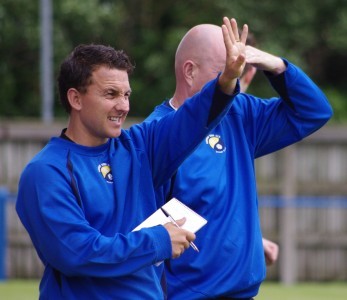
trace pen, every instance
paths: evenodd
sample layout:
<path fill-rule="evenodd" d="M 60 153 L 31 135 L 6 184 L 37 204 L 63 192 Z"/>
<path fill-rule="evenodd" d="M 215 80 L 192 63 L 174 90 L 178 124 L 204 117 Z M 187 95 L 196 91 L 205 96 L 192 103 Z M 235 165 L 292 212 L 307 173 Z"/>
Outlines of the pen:
<path fill-rule="evenodd" d="M 176 227 L 180 228 L 180 227 L 171 215 L 162 207 L 161 208 L 161 209 L 165 216 L 169 218 L 171 223 L 173 223 Z M 190 242 L 190 246 L 196 251 L 199 252 L 199 250 L 196 245 L 192 242 Z"/>

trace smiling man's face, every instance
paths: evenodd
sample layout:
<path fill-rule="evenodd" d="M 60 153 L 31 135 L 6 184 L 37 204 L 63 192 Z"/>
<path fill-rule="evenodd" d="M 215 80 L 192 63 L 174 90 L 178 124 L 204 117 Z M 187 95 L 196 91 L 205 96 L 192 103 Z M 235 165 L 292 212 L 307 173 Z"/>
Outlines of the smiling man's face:
<path fill-rule="evenodd" d="M 101 66 L 93 72 L 91 79 L 91 84 L 87 86 L 86 92 L 82 93 L 77 91 L 76 94 L 78 105 L 73 105 L 75 112 L 70 116 L 74 119 L 70 123 L 73 128 L 68 128 L 73 130 L 72 139 L 77 143 L 88 146 L 96 146 L 107 142 L 108 138 L 117 137 L 121 134 L 121 129 L 128 113 L 130 108 L 129 99 L 131 91 L 128 74 L 125 70 L 111 69 L 105 66 Z"/>

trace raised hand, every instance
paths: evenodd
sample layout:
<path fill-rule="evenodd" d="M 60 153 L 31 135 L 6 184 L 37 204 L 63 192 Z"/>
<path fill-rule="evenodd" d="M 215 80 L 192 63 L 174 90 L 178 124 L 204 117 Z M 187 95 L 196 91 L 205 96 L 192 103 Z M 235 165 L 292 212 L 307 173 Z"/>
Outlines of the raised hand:
<path fill-rule="evenodd" d="M 285 71 L 286 70 L 286 66 L 281 58 L 273 55 L 269 53 L 263 51 L 251 46 L 247 45 L 246 48 L 246 62 L 257 68 L 259 70 L 267 71 L 277 75 Z"/>
<path fill-rule="evenodd" d="M 226 50 L 226 61 L 224 70 L 219 78 L 219 84 L 222 91 L 227 94 L 232 94 L 234 91 L 238 77 L 240 77 L 243 71 L 246 61 L 246 42 L 248 34 L 248 27 L 246 24 L 244 25 L 241 33 L 241 37 L 239 36 L 239 32 L 236 20 L 233 18 L 229 20 L 227 17 L 223 17 L 223 22 L 222 29 L 224 42 Z"/>

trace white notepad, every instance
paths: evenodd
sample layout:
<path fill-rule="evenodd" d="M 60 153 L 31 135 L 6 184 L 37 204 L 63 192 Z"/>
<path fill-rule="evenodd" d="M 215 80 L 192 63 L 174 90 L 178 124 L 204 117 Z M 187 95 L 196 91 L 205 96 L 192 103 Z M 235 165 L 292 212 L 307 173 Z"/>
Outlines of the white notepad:
<path fill-rule="evenodd" d="M 186 222 L 180 227 L 194 233 L 195 233 L 207 223 L 207 220 L 198 214 L 180 201 L 174 197 L 163 206 L 166 211 L 176 220 L 186 217 Z M 163 225 L 171 221 L 167 218 L 161 210 L 160 208 L 155 212 L 133 230 L 134 231 L 140 230 L 142 228 L 152 227 L 158 225 Z"/>

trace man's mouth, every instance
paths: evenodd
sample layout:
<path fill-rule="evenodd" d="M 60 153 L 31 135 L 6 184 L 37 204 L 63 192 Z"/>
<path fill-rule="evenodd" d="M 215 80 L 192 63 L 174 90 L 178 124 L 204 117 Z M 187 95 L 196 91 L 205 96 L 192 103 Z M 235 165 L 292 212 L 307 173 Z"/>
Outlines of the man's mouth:
<path fill-rule="evenodd" d="M 109 120 L 115 122 L 120 122 L 123 115 L 119 115 L 121 116 L 114 116 L 108 117 Z"/>

